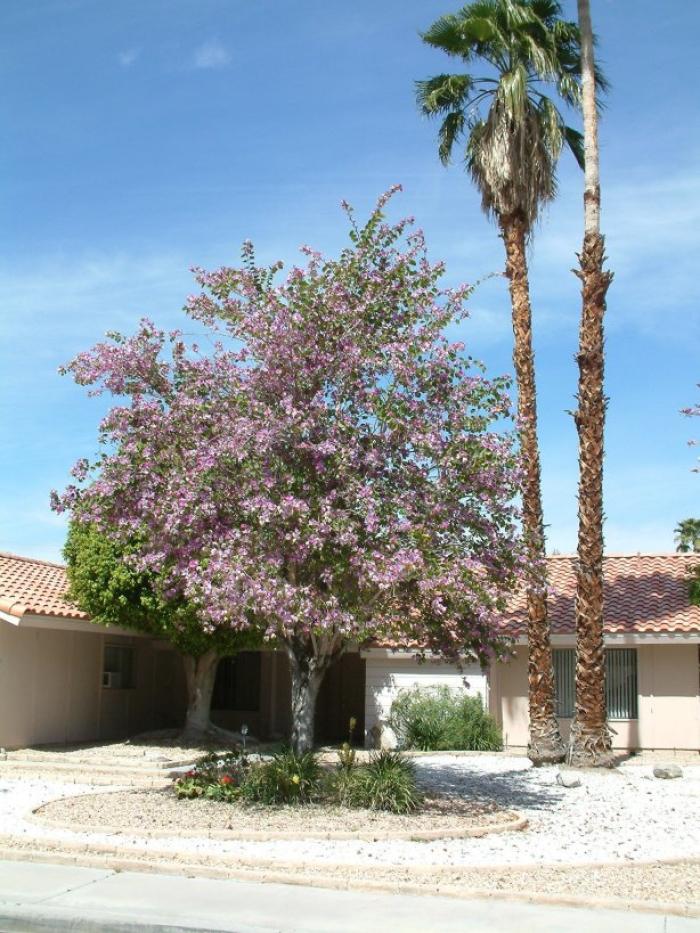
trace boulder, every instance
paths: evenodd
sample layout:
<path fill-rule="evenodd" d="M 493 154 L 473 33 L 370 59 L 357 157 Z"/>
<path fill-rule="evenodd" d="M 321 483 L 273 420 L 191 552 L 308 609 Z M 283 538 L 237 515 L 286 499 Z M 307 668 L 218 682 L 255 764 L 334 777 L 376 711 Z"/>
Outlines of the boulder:
<path fill-rule="evenodd" d="M 680 778 L 684 775 L 682 769 L 676 764 L 669 764 L 667 765 L 659 765 L 654 767 L 653 774 L 655 778 L 664 779 L 671 779 Z"/>
<path fill-rule="evenodd" d="M 581 786 L 581 780 L 579 775 L 570 771 L 559 771 L 557 774 L 556 781 L 559 785 L 565 788 L 573 788 Z"/>

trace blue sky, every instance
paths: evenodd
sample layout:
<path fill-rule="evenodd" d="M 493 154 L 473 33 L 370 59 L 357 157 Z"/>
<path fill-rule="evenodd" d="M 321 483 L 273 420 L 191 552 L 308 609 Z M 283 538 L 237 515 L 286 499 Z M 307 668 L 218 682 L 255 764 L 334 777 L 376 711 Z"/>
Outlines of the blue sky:
<path fill-rule="evenodd" d="M 94 453 L 98 421 L 105 405 L 57 374 L 58 366 L 114 328 L 130 333 L 143 313 L 167 327 L 183 324 L 182 303 L 193 287 L 188 268 L 236 263 L 242 239 L 255 241 L 259 258 L 293 260 L 301 242 L 332 252 L 345 240 L 342 197 L 364 213 L 386 187 L 398 181 L 405 187 L 393 210 L 413 214 L 426 233 L 432 257 L 446 259 L 450 281 L 474 281 L 503 268 L 502 246 L 459 163 L 446 171 L 436 159 L 435 127 L 416 113 L 411 82 L 457 65 L 419 42 L 418 31 L 459 4 L 432 0 L 356 0 L 352 5 L 316 0 L 149 0 L 97 3 L 92 0 L 8 0 L 0 7 L 0 115 L 5 137 L 0 155 L 0 365 L 3 387 L 0 399 L 0 549 L 50 559 L 59 558 L 66 527 L 48 508 L 49 489 L 64 486 L 73 460 Z M 700 398 L 700 321 L 696 270 L 700 248 L 700 144 L 695 67 L 700 5 L 679 2 L 660 8 L 649 0 L 592 0 L 601 56 L 613 86 L 601 130 L 603 225 L 615 279 L 609 294 L 607 353 L 606 545 L 609 552 L 671 550 L 676 521 L 700 514 L 700 482 L 687 441 L 699 428 L 677 412 Z M 581 237 L 581 175 L 566 155 L 560 165 L 560 197 L 540 223 L 531 250 L 545 512 L 550 550 L 572 551 L 576 541 L 577 442 L 571 417 L 577 374 L 574 361 L 580 306 L 577 281 L 570 272 Z M 511 335 L 506 284 L 499 277 L 478 288 L 462 336 L 492 374 L 510 371 Z M 576 3 L 565 0 L 565 12 L 573 18 Z"/>

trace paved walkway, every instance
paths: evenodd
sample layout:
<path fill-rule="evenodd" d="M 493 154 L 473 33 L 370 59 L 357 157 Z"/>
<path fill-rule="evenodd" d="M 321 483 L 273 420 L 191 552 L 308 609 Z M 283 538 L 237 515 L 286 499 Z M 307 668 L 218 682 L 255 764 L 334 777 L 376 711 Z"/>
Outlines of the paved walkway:
<path fill-rule="evenodd" d="M 0 929 L 3 933 L 45 931 L 79 931 L 83 933 L 138 933 L 148 930 L 173 933 L 196 930 L 211 933 L 367 933 L 381 929 L 382 933 L 497 933 L 516 930 L 520 933 L 604 933 L 700 933 L 700 920 L 657 914 L 546 906 L 489 900 L 462 901 L 443 897 L 424 897 L 325 890 L 291 885 L 272 885 L 103 870 L 53 864 L 0 861 Z"/>

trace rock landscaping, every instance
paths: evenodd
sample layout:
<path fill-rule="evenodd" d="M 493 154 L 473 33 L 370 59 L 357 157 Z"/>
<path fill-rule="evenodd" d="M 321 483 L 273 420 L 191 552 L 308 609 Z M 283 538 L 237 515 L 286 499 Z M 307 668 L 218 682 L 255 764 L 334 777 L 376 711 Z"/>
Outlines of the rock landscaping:
<path fill-rule="evenodd" d="M 72 858 L 88 857 L 85 853 L 226 874 L 254 873 L 346 886 L 368 879 L 377 884 L 407 884 L 423 890 L 477 890 L 643 899 L 700 906 L 700 764 L 688 763 L 676 780 L 655 780 L 653 764 L 631 761 L 612 771 L 572 771 L 554 768 L 533 769 L 525 758 L 501 754 L 465 755 L 421 755 L 414 759 L 419 784 L 428 798 L 428 811 L 404 816 L 358 810 L 305 807 L 247 807 L 245 814 L 237 805 L 199 799 L 178 801 L 167 791 L 167 778 L 158 790 L 116 781 L 102 792 L 92 783 L 71 784 L 48 771 L 40 778 L 16 780 L 3 762 L 0 772 L 0 848 L 19 852 L 70 853 Z M 472 836 L 467 829 L 515 813 L 529 821 L 525 831 Z M 581 785 L 573 790 L 558 783 L 557 774 L 578 776 Z M 440 839 L 419 839 L 425 825 L 446 833 Z M 460 838 L 449 838 L 448 827 L 459 821 Z"/>

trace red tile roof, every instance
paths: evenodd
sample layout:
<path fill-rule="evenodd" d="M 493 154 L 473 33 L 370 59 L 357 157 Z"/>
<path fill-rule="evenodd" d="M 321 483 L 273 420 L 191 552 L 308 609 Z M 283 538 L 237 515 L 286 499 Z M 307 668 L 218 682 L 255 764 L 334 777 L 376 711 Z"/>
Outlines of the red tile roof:
<path fill-rule="evenodd" d="M 604 631 L 608 634 L 629 634 L 700 633 L 700 607 L 689 603 L 688 575 L 691 567 L 700 563 L 700 554 L 658 554 L 610 555 L 604 559 Z M 550 594 L 548 603 L 552 634 L 573 634 L 575 629 L 574 602 L 576 585 L 574 556 L 550 556 L 547 561 Z M 514 601 L 512 613 L 505 625 L 509 635 L 520 636 L 526 633 L 526 612 L 524 594 L 519 594 Z"/>
<path fill-rule="evenodd" d="M 0 611 L 21 619 L 25 615 L 36 615 L 75 619 L 89 619 L 88 614 L 71 605 L 65 598 L 67 586 L 66 569 L 62 565 L 0 552 Z"/>
<path fill-rule="evenodd" d="M 700 562 L 700 555 L 662 554 L 636 555 L 612 555 L 604 558 L 605 590 L 604 628 L 607 634 L 641 633 L 652 634 L 675 633 L 700 633 L 700 607 L 691 605 L 688 596 L 688 572 L 691 567 Z M 67 583 L 65 567 L 59 564 L 0 552 L 0 610 L 17 618 L 27 615 L 80 619 L 89 619 L 88 615 L 71 605 L 65 598 Z M 547 559 L 550 593 L 548 606 L 553 635 L 574 633 L 575 558 L 571 556 L 552 556 Z M 526 616 L 524 594 L 518 594 L 504 627 L 508 634 L 517 637 L 526 633 Z"/>

